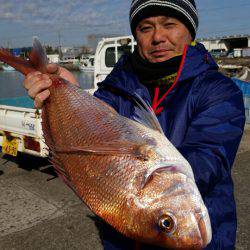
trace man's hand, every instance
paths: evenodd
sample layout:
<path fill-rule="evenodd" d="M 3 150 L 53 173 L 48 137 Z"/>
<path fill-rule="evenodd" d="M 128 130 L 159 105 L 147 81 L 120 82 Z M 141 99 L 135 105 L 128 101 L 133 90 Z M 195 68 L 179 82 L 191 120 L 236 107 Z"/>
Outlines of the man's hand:
<path fill-rule="evenodd" d="M 49 97 L 50 93 L 48 89 L 51 86 L 52 82 L 49 77 L 49 74 L 57 74 L 66 80 L 71 83 L 79 86 L 79 85 L 75 77 L 67 70 L 55 64 L 48 64 L 47 69 L 47 74 L 43 74 L 38 71 L 34 72 L 31 73 L 27 75 L 23 83 L 24 87 L 28 90 L 28 95 L 32 98 L 34 99 L 34 104 L 35 108 L 41 108 L 45 100 Z"/>

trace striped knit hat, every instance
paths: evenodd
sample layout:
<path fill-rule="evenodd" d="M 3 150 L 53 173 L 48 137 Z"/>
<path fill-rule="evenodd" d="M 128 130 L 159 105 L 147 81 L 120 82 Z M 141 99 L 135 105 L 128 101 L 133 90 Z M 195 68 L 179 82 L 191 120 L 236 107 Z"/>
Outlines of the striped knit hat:
<path fill-rule="evenodd" d="M 132 33 L 135 38 L 135 29 L 138 24 L 142 19 L 157 15 L 164 15 L 178 19 L 180 21 L 187 27 L 191 34 L 193 39 L 195 39 L 196 34 L 198 26 L 198 16 L 195 1 L 193 0 L 132 0 L 130 11 L 130 24 Z"/>

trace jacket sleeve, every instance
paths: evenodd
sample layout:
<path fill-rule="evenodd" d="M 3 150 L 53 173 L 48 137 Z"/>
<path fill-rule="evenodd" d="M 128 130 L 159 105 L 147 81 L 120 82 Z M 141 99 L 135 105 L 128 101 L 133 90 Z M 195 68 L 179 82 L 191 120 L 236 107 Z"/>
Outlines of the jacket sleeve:
<path fill-rule="evenodd" d="M 186 136 L 184 141 L 178 149 L 189 162 L 193 169 L 195 179 L 209 213 L 213 231 L 212 236 L 212 241 L 206 249 L 219 249 L 228 250 L 234 249 L 236 234 L 236 211 L 233 193 L 233 186 L 231 174 L 231 170 L 241 138 L 243 133 L 245 121 L 243 99 L 241 91 L 238 88 L 231 80 L 219 74 L 214 81 L 214 76 L 208 76 L 206 80 L 202 81 L 205 88 L 200 86 L 195 102 L 195 110 L 187 130 Z"/>

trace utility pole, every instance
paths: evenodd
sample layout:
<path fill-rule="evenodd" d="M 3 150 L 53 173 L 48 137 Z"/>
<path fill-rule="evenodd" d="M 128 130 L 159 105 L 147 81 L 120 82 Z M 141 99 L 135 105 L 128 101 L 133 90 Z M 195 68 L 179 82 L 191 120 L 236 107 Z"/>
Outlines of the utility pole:
<path fill-rule="evenodd" d="M 59 54 L 59 58 L 62 59 L 62 55 L 61 44 L 61 34 L 59 30 L 58 33 L 58 41 L 59 45 L 58 48 Z"/>
<path fill-rule="evenodd" d="M 58 32 L 58 38 L 59 46 L 61 49 L 61 34 L 59 30 Z"/>

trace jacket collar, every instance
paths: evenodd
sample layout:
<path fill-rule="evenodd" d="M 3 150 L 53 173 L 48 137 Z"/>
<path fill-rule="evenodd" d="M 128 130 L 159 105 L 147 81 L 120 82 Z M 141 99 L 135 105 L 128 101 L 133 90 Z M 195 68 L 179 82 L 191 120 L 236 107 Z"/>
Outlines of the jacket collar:
<path fill-rule="evenodd" d="M 187 51 L 185 60 L 181 73 L 179 80 L 180 81 L 187 80 L 187 79 L 195 77 L 208 70 L 218 70 L 218 67 L 216 63 L 212 57 L 209 53 L 201 43 L 197 43 L 195 46 L 189 45 Z"/>

